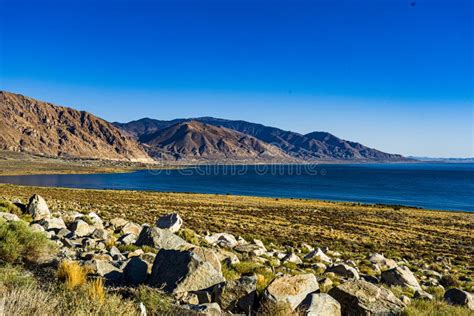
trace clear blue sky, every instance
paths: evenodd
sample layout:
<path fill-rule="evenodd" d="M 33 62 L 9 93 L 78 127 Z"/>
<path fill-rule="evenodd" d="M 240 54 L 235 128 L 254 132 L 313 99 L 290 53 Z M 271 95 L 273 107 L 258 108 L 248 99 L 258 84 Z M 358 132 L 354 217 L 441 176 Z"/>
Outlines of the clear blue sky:
<path fill-rule="evenodd" d="M 414 155 L 464 157 L 474 156 L 473 107 L 473 55 L 473 0 L 416 0 L 416 5 L 411 5 L 412 0 L 345 0 L 275 1 L 241 0 L 189 1 L 179 0 L 157 1 L 48 1 L 0 0 L 0 88 L 59 104 L 89 111 L 111 121 L 127 121 L 144 117 L 167 119 L 179 117 L 212 116 L 258 122 L 304 133 L 320 129 L 389 152 Z"/>

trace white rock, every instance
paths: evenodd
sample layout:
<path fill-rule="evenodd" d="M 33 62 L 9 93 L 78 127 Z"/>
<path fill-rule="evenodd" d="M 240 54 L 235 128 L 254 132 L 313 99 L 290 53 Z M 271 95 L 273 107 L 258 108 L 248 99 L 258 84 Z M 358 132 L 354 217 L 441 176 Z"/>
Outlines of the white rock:
<path fill-rule="evenodd" d="M 183 221 L 181 217 L 177 214 L 176 213 L 172 213 L 172 214 L 165 215 L 160 217 L 156 222 L 156 226 L 159 228 L 163 229 L 167 229 L 174 233 L 179 231 L 183 223 Z"/>
<path fill-rule="evenodd" d="M 45 200 L 40 196 L 35 194 L 30 198 L 29 203 L 27 207 L 27 211 L 32 217 L 34 221 L 37 221 L 51 216 L 48 206 Z"/>

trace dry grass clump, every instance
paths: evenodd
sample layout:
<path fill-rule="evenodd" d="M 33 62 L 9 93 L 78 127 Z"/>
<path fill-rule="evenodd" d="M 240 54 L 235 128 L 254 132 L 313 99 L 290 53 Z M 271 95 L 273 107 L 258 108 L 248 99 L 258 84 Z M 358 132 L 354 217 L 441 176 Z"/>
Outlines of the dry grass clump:
<path fill-rule="evenodd" d="M 64 283 L 67 289 L 73 289 L 77 287 L 85 285 L 87 281 L 87 269 L 82 266 L 77 262 L 68 260 L 64 260 L 59 264 L 57 274 L 58 279 Z"/>
<path fill-rule="evenodd" d="M 88 293 L 91 298 L 92 299 L 101 303 L 104 303 L 106 296 L 106 292 L 104 286 L 104 282 L 103 278 L 95 278 L 87 283 L 87 287 Z"/>
<path fill-rule="evenodd" d="M 18 316 L 45 315 L 54 315 L 58 313 L 59 300 L 50 292 L 46 292 L 33 285 L 27 285 L 29 286 L 17 287 L 10 289 L 3 293 L 0 299 L 0 315 L 14 315 Z"/>
<path fill-rule="evenodd" d="M 443 301 L 413 300 L 412 302 L 402 313 L 403 316 L 467 316 L 473 316 L 474 312 L 466 308 L 455 306 L 450 305 Z"/>

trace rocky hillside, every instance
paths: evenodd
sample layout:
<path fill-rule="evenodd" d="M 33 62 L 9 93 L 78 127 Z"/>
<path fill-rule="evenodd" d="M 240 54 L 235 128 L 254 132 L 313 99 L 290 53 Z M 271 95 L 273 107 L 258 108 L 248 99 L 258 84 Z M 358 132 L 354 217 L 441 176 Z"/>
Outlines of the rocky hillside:
<path fill-rule="evenodd" d="M 179 119 L 168 121 L 153 120 L 148 118 L 126 123 L 113 123 L 118 127 L 129 133 L 140 141 L 147 138 L 148 134 L 155 133 L 161 129 L 166 128 L 174 124 L 190 121 L 192 120 L 219 127 L 223 127 L 237 131 L 254 137 L 261 141 L 275 146 L 281 149 L 287 154 L 294 158 L 306 161 L 344 161 L 367 162 L 373 161 L 380 162 L 387 162 L 410 161 L 400 155 L 386 153 L 363 145 L 358 143 L 344 140 L 325 132 L 314 132 L 304 135 L 297 133 L 263 125 L 244 121 L 237 121 L 221 119 L 209 117 L 203 117 L 191 119 Z"/>
<path fill-rule="evenodd" d="M 136 161 L 146 162 L 151 160 L 141 146 L 133 139 L 127 136 L 120 130 L 111 124 L 89 113 L 55 105 L 37 100 L 17 94 L 0 91 L 0 116 L 2 123 L 0 127 L 0 149 L 25 152 L 55 157 L 72 157 L 102 159 Z"/>
<path fill-rule="evenodd" d="M 423 262 L 419 267 L 405 258 L 389 258 L 379 253 L 367 253 L 351 259 L 334 250 L 304 243 L 284 246 L 251 238 L 245 238 L 224 232 L 201 235 L 184 226 L 184 221 L 177 213 L 160 216 L 155 223 L 141 225 L 121 218 L 105 219 L 93 212 L 83 213 L 72 211 L 51 213 L 45 200 L 41 196 L 33 195 L 27 204 L 2 202 L 0 210 L 0 260 L 11 264 L 24 262 L 31 269 L 44 269 L 40 272 L 33 270 L 35 275 L 41 275 L 43 287 L 34 288 L 25 281 L 14 281 L 15 273 L 10 269 L 0 280 L 0 309 L 8 315 L 26 314 L 35 311 L 43 315 L 61 313 L 100 315 L 205 315 L 212 316 L 238 314 L 243 315 L 329 315 L 471 315 L 474 310 L 474 297 L 470 291 L 456 287 L 449 275 L 453 265 L 447 257 L 440 257 L 437 262 Z M 113 312 L 109 304 L 109 295 L 103 287 L 104 283 L 108 290 L 122 295 L 122 304 L 117 304 Z M 86 303 L 76 302 L 86 295 L 95 301 Z M 64 304 L 64 300 L 70 299 L 72 290 L 78 293 L 69 304 Z M 87 303 L 88 312 L 73 312 Z M 38 304 L 44 304 L 44 300 L 31 298 L 47 297 L 47 305 L 38 308 Z M 45 293 L 54 284 L 58 290 Z M 58 296 L 59 288 L 67 293 Z M 127 305 L 127 313 L 119 309 Z M 431 270 L 435 265 L 440 272 Z M 46 279 L 52 283 L 45 287 Z M 12 248 L 7 242 L 17 245 Z"/>
<path fill-rule="evenodd" d="M 263 142 L 251 136 L 229 129 L 206 124 L 196 121 L 188 121 L 179 123 L 160 129 L 150 134 L 141 135 L 140 139 L 151 156 L 164 159 L 184 160 L 188 161 L 197 160 L 220 161 L 292 161 L 292 158 L 278 148 Z M 151 127 L 146 130 L 153 130 Z"/>

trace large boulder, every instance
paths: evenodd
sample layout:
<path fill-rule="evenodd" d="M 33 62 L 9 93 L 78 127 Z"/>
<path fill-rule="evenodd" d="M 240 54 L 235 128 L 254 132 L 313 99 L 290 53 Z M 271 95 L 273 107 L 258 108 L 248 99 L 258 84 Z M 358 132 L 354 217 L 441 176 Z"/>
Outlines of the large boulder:
<path fill-rule="evenodd" d="M 392 269 L 384 271 L 381 275 L 382 281 L 388 285 L 407 287 L 412 289 L 417 290 L 421 289 L 420 285 L 417 280 L 415 276 L 408 267 L 404 266 L 398 266 Z"/>
<path fill-rule="evenodd" d="M 328 256 L 319 248 L 317 248 L 317 249 L 310 252 L 304 257 L 304 259 L 309 260 L 316 260 L 321 262 L 330 263 L 328 264 L 332 263 L 332 259 Z"/>
<path fill-rule="evenodd" d="M 307 295 L 318 290 L 319 286 L 316 278 L 314 274 L 301 274 L 299 275 L 284 275 L 273 280 L 265 290 L 263 296 L 265 303 L 270 304 L 287 304 L 294 311 L 300 303 L 305 299 Z"/>
<path fill-rule="evenodd" d="M 243 313 L 247 315 L 250 315 L 254 305 L 256 296 L 256 286 L 257 280 L 255 274 L 251 275 L 246 275 L 235 281 L 229 281 L 219 284 L 213 288 L 213 296 L 215 301 L 225 310 L 235 313 Z"/>
<path fill-rule="evenodd" d="M 356 280 L 354 281 L 349 281 L 331 289 L 328 294 L 338 301 L 340 303 L 343 316 L 344 315 L 399 315 L 406 305 L 400 301 L 392 292 L 387 289 L 378 287 L 368 282 L 361 280 Z"/>
<path fill-rule="evenodd" d="M 130 234 L 139 235 L 140 232 L 142 228 L 141 226 L 136 224 L 132 222 L 128 222 L 127 224 L 123 226 L 120 230 L 122 234 Z"/>
<path fill-rule="evenodd" d="M 232 248 L 236 246 L 238 243 L 236 239 L 232 234 L 226 233 L 214 233 L 216 234 L 209 235 L 204 237 L 205 241 L 211 245 L 215 246 L 216 245 L 222 247 L 228 248 Z"/>
<path fill-rule="evenodd" d="M 453 288 L 449 290 L 444 294 L 444 300 L 446 300 L 449 304 L 462 306 L 474 310 L 474 295 L 468 292 L 459 289 Z"/>
<path fill-rule="evenodd" d="M 359 275 L 356 269 L 346 264 L 342 263 L 338 264 L 335 264 L 331 266 L 327 269 L 328 272 L 332 272 L 338 275 L 348 278 L 357 280 L 359 279 Z"/>
<path fill-rule="evenodd" d="M 183 223 L 183 221 L 179 215 L 175 213 L 171 214 L 170 214 L 162 216 L 156 221 L 156 226 L 159 228 L 163 229 L 167 229 L 173 233 L 178 232 L 181 227 Z"/>
<path fill-rule="evenodd" d="M 127 284 L 135 285 L 144 283 L 147 281 L 148 263 L 136 255 L 129 260 L 124 269 L 122 281 Z"/>
<path fill-rule="evenodd" d="M 16 215 L 11 213 L 1 212 L 0 213 L 0 218 L 1 218 L 7 221 L 18 221 L 21 219 Z"/>
<path fill-rule="evenodd" d="M 93 273 L 104 278 L 109 281 L 115 282 L 119 282 L 122 277 L 122 270 L 118 268 L 111 263 L 107 260 L 100 260 L 94 259 L 85 263 L 85 266 Z"/>
<path fill-rule="evenodd" d="M 221 271 L 220 263 L 217 257 L 212 250 L 201 248 L 196 248 L 189 250 L 161 249 L 158 253 L 153 264 L 152 271 L 149 283 L 153 286 L 159 287 L 170 293 L 178 293 L 206 289 L 212 286 L 225 281 Z"/>
<path fill-rule="evenodd" d="M 302 303 L 298 306 L 298 310 L 302 312 L 306 316 L 341 316 L 341 307 L 339 303 L 333 298 L 329 295 L 324 293 L 309 294 Z"/>
<path fill-rule="evenodd" d="M 51 230 L 52 229 L 57 230 L 66 229 L 66 224 L 65 224 L 63 219 L 59 217 L 52 217 L 48 218 L 44 218 L 38 223 L 42 226 L 47 230 Z"/>
<path fill-rule="evenodd" d="M 94 229 L 94 228 L 84 221 L 80 219 L 76 219 L 72 224 L 71 227 L 71 231 L 78 237 L 82 237 L 87 236 L 93 233 Z"/>
<path fill-rule="evenodd" d="M 185 240 L 166 229 L 161 229 L 157 227 L 144 226 L 135 244 L 135 245 L 140 246 L 148 246 L 160 249 L 187 249 L 193 247 L 193 245 L 186 242 Z"/>
<path fill-rule="evenodd" d="M 29 200 L 29 202 L 27 208 L 27 213 L 31 215 L 34 221 L 38 221 L 45 218 L 50 217 L 51 215 L 50 211 L 46 202 L 41 196 L 34 194 Z"/>

